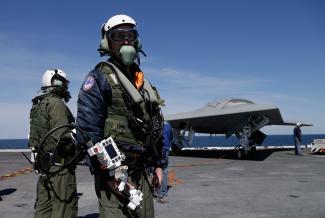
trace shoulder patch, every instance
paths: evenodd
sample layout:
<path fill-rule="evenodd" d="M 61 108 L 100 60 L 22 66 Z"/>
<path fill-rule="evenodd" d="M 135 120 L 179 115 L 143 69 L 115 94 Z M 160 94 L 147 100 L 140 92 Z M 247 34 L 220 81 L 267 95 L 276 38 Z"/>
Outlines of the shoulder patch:
<path fill-rule="evenodd" d="M 84 82 L 83 86 L 83 90 L 86 91 L 90 90 L 93 86 L 95 82 L 95 80 L 93 76 L 87 76 L 87 77 Z"/>

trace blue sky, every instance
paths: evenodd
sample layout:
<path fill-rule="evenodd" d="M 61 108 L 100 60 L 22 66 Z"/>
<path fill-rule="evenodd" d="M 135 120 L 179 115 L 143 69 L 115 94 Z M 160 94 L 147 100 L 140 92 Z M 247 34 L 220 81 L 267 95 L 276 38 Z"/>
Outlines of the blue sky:
<path fill-rule="evenodd" d="M 313 123 L 313 127 L 304 128 L 303 133 L 325 133 L 324 99 L 325 63 L 325 2 L 320 0 L 264 0 L 184 1 L 136 1 L 132 0 L 116 1 L 30 1 L 6 0 L 1 2 L 0 13 L 0 78 L 2 82 L 0 89 L 0 138 L 26 138 L 29 130 L 29 112 L 32 99 L 38 91 L 42 74 L 48 68 L 61 68 L 70 75 L 72 98 L 69 106 L 76 115 L 76 103 L 79 88 L 86 75 L 100 59 L 97 50 L 100 38 L 100 26 L 111 16 L 117 14 L 128 14 L 138 22 L 138 28 L 143 47 L 148 56 L 142 59 L 141 66 L 146 76 L 160 91 L 162 97 L 166 100 L 167 106 L 163 109 L 165 114 L 194 110 L 210 101 L 232 98 L 244 98 L 258 103 L 275 105 L 280 108 L 283 118 L 290 121 L 301 121 Z M 271 134 L 291 134 L 292 127 L 264 127 L 264 132 Z"/>

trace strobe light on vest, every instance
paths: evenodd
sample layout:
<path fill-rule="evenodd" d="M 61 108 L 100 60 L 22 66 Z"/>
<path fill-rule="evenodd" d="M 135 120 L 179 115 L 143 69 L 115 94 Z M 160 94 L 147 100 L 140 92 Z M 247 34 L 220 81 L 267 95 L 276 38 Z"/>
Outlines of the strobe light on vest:
<path fill-rule="evenodd" d="M 101 166 L 101 169 L 107 169 L 111 171 L 121 166 L 121 162 L 125 159 L 125 155 L 122 153 L 120 151 L 116 145 L 116 144 L 112 138 L 113 137 L 108 137 L 110 138 L 105 139 L 100 142 L 96 143 L 93 147 L 89 148 L 87 151 L 90 157 L 96 155 Z"/>

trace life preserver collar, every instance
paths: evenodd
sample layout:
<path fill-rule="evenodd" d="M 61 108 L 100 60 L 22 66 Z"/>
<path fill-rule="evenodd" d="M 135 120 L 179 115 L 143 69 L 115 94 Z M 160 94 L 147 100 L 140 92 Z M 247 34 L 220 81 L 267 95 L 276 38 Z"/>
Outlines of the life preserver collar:
<path fill-rule="evenodd" d="M 144 101 L 143 97 L 140 93 L 139 91 L 130 81 L 121 71 L 116 65 L 110 62 L 106 61 L 101 63 L 107 64 L 112 67 L 113 71 L 114 71 L 117 78 L 118 83 L 120 84 L 122 88 L 135 104 L 139 104 L 143 102 Z M 152 103 L 159 104 L 158 99 L 151 85 L 147 80 L 143 78 L 143 82 L 142 91 L 143 89 L 147 91 L 149 96 L 144 95 L 149 99 L 145 99 L 148 100 Z"/>

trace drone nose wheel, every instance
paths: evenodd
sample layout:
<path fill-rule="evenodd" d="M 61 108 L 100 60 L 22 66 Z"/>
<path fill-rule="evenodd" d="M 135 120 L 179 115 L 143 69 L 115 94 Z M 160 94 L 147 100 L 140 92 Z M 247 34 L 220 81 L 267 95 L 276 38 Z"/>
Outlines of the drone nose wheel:
<path fill-rule="evenodd" d="M 237 159 L 243 159 L 245 155 L 245 152 L 243 148 L 239 145 L 238 144 L 235 148 L 235 155 Z"/>

